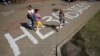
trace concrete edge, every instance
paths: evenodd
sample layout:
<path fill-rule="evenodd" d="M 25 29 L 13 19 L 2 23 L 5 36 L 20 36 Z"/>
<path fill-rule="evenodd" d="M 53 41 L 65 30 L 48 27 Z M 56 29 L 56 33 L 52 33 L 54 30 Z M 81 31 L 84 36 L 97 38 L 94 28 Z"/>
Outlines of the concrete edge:
<path fill-rule="evenodd" d="M 96 13 L 95 12 L 93 17 L 92 15 L 92 17 L 87 19 L 86 21 L 82 23 L 83 24 L 79 26 L 78 29 L 74 29 L 76 30 L 72 33 L 60 43 L 58 44 L 57 49 L 57 56 L 62 56 L 61 51 L 61 47 L 70 40 L 71 40 L 74 35 L 83 27 L 89 22 L 89 20 L 93 18 L 98 11 Z"/>

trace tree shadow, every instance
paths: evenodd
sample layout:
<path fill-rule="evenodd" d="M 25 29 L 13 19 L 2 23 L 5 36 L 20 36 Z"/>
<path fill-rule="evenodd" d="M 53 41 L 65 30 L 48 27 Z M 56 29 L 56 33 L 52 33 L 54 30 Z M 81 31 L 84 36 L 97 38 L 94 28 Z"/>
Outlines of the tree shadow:
<path fill-rule="evenodd" d="M 56 27 L 59 25 L 54 25 L 44 24 L 44 26 L 49 27 L 53 29 L 57 32 L 58 32 L 58 29 Z"/>

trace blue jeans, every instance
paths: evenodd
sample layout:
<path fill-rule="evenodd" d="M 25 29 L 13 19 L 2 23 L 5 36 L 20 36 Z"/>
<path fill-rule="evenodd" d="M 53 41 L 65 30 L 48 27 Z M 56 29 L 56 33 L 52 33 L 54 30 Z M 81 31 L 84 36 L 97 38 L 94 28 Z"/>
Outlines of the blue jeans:
<path fill-rule="evenodd" d="M 31 20 L 32 26 L 33 27 L 34 27 L 35 21 L 34 16 L 33 15 L 29 15 L 28 13 L 27 18 Z"/>

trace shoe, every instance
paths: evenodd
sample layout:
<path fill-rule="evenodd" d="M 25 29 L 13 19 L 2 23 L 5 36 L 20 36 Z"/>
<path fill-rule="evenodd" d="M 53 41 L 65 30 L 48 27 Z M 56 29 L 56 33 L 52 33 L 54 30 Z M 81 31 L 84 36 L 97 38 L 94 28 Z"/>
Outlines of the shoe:
<path fill-rule="evenodd" d="M 46 27 L 44 26 L 43 24 L 42 28 Z"/>
<path fill-rule="evenodd" d="M 61 27 L 63 24 L 62 22 Z"/>
<path fill-rule="evenodd" d="M 59 29 L 59 26 L 57 26 L 56 29 Z"/>
<path fill-rule="evenodd" d="M 36 32 L 39 32 L 39 30 L 36 30 Z"/>
<path fill-rule="evenodd" d="M 8 5 L 9 4 L 12 2 L 8 1 Z"/>
<path fill-rule="evenodd" d="M 59 28 L 63 28 L 61 25 Z"/>

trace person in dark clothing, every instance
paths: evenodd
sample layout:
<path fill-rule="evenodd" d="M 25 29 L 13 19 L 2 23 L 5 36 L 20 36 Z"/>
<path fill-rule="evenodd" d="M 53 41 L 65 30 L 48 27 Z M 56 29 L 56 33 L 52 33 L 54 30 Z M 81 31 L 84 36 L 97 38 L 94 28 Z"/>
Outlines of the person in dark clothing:
<path fill-rule="evenodd" d="M 28 6 L 28 11 L 27 18 L 31 20 L 31 28 L 34 28 L 35 19 L 34 18 L 34 8 L 33 10 L 31 5 Z"/>
<path fill-rule="evenodd" d="M 61 9 L 60 8 L 59 15 L 59 19 L 60 23 L 59 26 L 61 29 L 62 24 L 63 26 L 65 22 L 63 10 Z"/>

